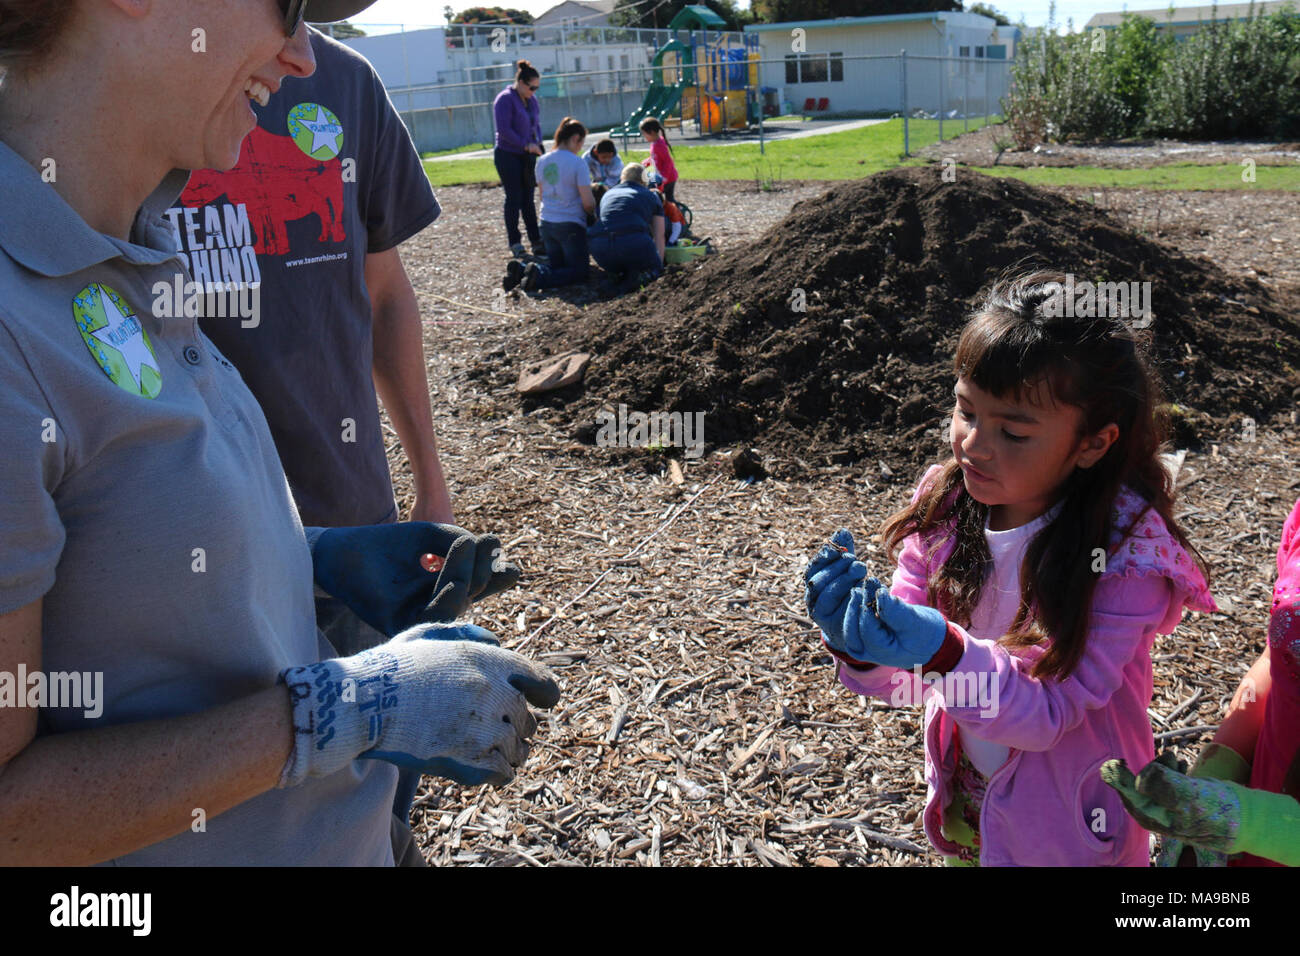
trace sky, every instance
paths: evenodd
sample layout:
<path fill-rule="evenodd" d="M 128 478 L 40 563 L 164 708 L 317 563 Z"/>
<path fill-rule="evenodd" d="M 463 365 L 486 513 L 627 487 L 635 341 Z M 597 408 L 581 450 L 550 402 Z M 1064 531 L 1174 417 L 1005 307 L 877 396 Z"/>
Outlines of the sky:
<path fill-rule="evenodd" d="M 444 24 L 442 10 L 448 0 L 379 0 L 352 21 L 364 28 L 368 24 L 404 25 L 408 27 L 437 26 Z M 1112 3 L 1101 0 L 1056 0 L 1058 24 L 1071 17 L 1077 30 L 1095 13 L 1126 9 L 1167 9 L 1170 3 L 1157 0 L 1133 0 L 1132 4 L 1122 0 Z M 1029 26 L 1045 26 L 1049 13 L 1049 0 L 992 0 L 992 4 L 1017 24 L 1022 17 Z M 525 9 L 537 16 L 561 0 L 500 0 L 496 5 Z M 495 5 L 487 0 L 452 0 L 451 5 L 457 10 L 476 5 Z"/>

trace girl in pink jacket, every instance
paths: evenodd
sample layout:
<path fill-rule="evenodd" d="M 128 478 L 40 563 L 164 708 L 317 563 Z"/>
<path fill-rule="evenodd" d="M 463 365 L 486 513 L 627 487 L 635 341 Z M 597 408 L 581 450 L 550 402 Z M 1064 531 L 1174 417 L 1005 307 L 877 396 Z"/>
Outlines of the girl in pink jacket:
<path fill-rule="evenodd" d="M 807 605 L 849 688 L 899 706 L 924 702 L 927 797 L 923 820 L 930 843 L 951 862 L 985 865 L 1148 865 L 1148 838 L 1099 775 L 1100 764 L 1117 755 L 1143 767 L 1155 752 L 1147 711 L 1152 695 L 1151 646 L 1156 633 L 1171 633 L 1185 608 L 1215 612 L 1203 563 L 1172 517 L 1172 481 L 1157 457 L 1161 435 L 1153 414 L 1160 388 L 1131 329 L 1118 318 L 1083 317 L 1062 292 L 1080 289 L 1063 274 L 1040 272 L 998 282 L 963 330 L 956 352 L 951 460 L 927 470 L 908 507 L 888 520 L 881 532 L 891 556 L 901 542 L 897 569 L 888 590 L 855 558 L 850 533 L 841 529 L 807 568 Z"/>

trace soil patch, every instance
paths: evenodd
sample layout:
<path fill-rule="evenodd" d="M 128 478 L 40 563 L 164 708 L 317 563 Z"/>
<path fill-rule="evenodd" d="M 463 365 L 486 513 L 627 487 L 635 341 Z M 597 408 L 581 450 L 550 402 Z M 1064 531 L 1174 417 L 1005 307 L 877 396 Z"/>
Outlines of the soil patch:
<path fill-rule="evenodd" d="M 1259 165 L 1293 165 L 1300 161 L 1300 144 L 1265 140 L 1214 141 L 1189 141 L 1156 139 L 1095 142 L 1041 143 L 1026 151 L 1004 148 L 1012 140 L 1009 128 L 1001 123 L 925 146 L 918 155 L 937 161 L 953 160 L 957 163 L 974 166 L 1067 167 L 1072 165 L 1119 169 L 1148 168 L 1169 164 L 1238 165 L 1247 157 Z"/>
<path fill-rule="evenodd" d="M 1015 265 L 1044 264 L 1095 281 L 1151 282 L 1151 342 L 1173 403 L 1180 444 L 1240 431 L 1243 416 L 1263 421 L 1291 404 L 1300 366 L 1299 298 L 1292 289 L 1271 289 L 1125 229 L 1106 211 L 1024 183 L 963 171 L 956 183 L 944 182 L 939 169 L 907 168 L 881 173 L 797 204 L 789 215 L 746 249 L 716 256 L 692 269 L 672 273 L 639 295 L 549 322 L 555 342 L 594 354 L 583 386 L 529 403 L 565 405 L 576 420 L 594 423 L 596 411 L 626 404 L 630 410 L 704 412 L 707 445 L 751 444 L 776 457 L 775 472 L 792 476 L 822 465 L 876 459 L 908 476 L 938 453 L 955 338 L 981 290 L 1000 272 Z M 583 425 L 578 440 L 593 441 L 595 425 Z"/>

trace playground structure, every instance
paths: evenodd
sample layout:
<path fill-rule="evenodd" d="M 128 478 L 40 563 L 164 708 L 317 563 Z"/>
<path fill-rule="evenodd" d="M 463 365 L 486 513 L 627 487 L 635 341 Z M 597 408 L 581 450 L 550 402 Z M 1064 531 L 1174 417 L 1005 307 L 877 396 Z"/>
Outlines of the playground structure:
<path fill-rule="evenodd" d="M 727 32 L 724 21 L 708 8 L 701 5 L 690 5 L 683 8 L 668 25 L 674 36 L 658 50 L 652 62 L 652 80 L 641 104 L 624 123 L 611 131 L 612 136 L 630 137 L 639 135 L 639 123 L 650 116 L 665 123 L 676 112 L 680 121 L 695 120 L 701 134 L 746 127 L 759 105 L 757 96 L 759 48 L 757 36 Z M 685 41 L 678 34 L 685 29 Z M 709 32 L 716 32 L 711 42 Z"/>

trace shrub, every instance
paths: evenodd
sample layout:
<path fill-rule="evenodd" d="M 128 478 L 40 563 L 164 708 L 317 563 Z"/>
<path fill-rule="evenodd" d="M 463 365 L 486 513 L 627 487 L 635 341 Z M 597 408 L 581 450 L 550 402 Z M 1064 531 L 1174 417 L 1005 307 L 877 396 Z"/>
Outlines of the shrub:
<path fill-rule="evenodd" d="M 1152 81 L 1145 130 L 1158 135 L 1198 138 L 1229 138 L 1253 135 L 1287 135 L 1295 129 L 1300 111 L 1300 16 L 1288 10 L 1268 16 L 1209 25 L 1179 44 L 1162 61 Z"/>
<path fill-rule="evenodd" d="M 1269 15 L 1208 24 L 1181 43 L 1158 29 L 1155 20 L 1128 15 L 1118 29 L 1101 33 L 1055 33 L 1054 12 L 1046 29 L 1025 31 L 1012 66 L 1012 87 L 1002 106 L 1018 147 L 1024 149 L 1044 139 L 1111 138 L 1149 134 L 1196 139 L 1262 136 L 1292 137 L 1300 131 L 1300 14 L 1286 10 Z"/>

